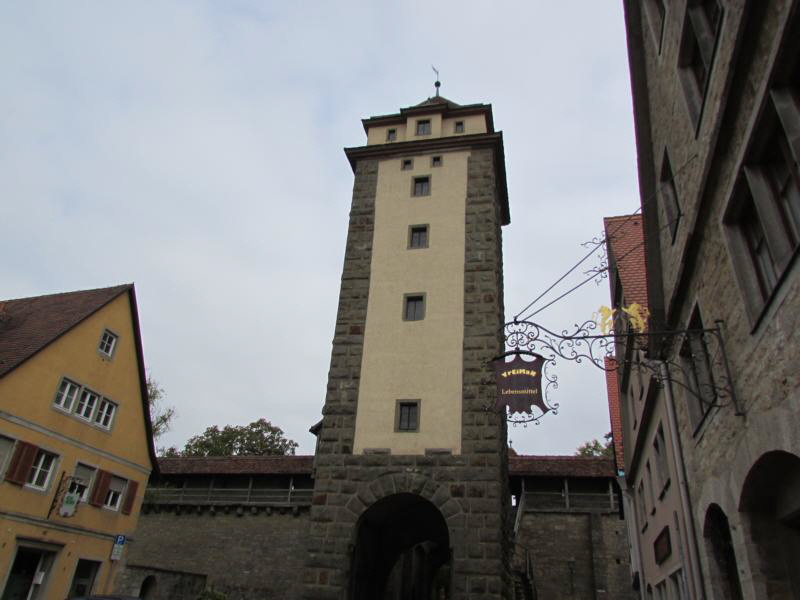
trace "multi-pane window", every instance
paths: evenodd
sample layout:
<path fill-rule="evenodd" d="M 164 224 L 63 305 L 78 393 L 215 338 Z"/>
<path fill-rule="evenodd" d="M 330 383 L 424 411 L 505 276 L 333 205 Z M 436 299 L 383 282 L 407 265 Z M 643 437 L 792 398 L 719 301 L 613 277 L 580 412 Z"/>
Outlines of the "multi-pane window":
<path fill-rule="evenodd" d="M 464 133 L 465 131 L 464 121 L 456 121 L 454 125 L 454 133 L 459 134 Z"/>
<path fill-rule="evenodd" d="M 414 177 L 413 182 L 412 196 L 425 196 L 430 194 L 430 176 L 420 176 L 418 177 Z"/>
<path fill-rule="evenodd" d="M 93 414 L 99 398 L 97 394 L 85 388 L 84 388 L 80 394 L 80 398 L 76 407 L 74 414 L 86 420 L 91 420 Z"/>
<path fill-rule="evenodd" d="M 55 405 L 67 411 L 71 411 L 80 389 L 79 385 L 67 379 L 63 379 L 58 390 L 55 401 Z"/>
<path fill-rule="evenodd" d="M 419 401 L 413 400 L 415 401 L 399 401 L 397 411 L 397 431 L 417 431 L 419 428 Z"/>
<path fill-rule="evenodd" d="M 767 99 L 763 116 L 756 125 L 740 178 L 725 218 L 733 248 L 733 261 L 751 319 L 755 323 L 780 281 L 781 277 L 800 247 L 800 145 L 797 141 L 800 128 L 800 102 L 795 88 L 771 90 Z"/>
<path fill-rule="evenodd" d="M 389 142 L 396 141 L 397 137 L 397 130 L 393 128 L 391 128 L 387 130 L 387 132 L 386 141 Z"/>
<path fill-rule="evenodd" d="M 428 119 L 425 119 L 416 121 L 416 135 L 429 135 L 431 132 L 431 121 Z"/>
<path fill-rule="evenodd" d="M 48 484 L 57 458 L 54 454 L 38 449 L 36 456 L 30 469 L 26 483 L 31 486 L 40 489 L 46 489 Z"/>
<path fill-rule="evenodd" d="M 684 342 L 680 350 L 686 381 L 689 417 L 693 428 L 697 430 L 704 417 L 714 404 L 716 397 L 716 391 L 712 371 L 711 358 L 708 347 L 699 308 L 698 306 L 694 311 L 689 323 Z"/>
<path fill-rule="evenodd" d="M 110 480 L 108 489 L 105 496 L 103 503 L 105 507 L 116 511 L 118 508 L 128 480 L 113 475 Z"/>
<path fill-rule="evenodd" d="M 94 422 L 102 427 L 107 429 L 110 428 L 116 408 L 116 404 L 105 398 L 104 397 L 101 401 L 94 418 Z"/>
<path fill-rule="evenodd" d="M 656 43 L 656 47 L 660 52 L 662 41 L 665 21 L 666 11 L 664 0 L 645 0 L 645 8 Z"/>
<path fill-rule="evenodd" d="M 64 378 L 59 385 L 54 402 L 55 406 L 62 410 L 105 429 L 110 429 L 117 411 L 117 404 L 95 392 L 73 381 Z"/>
<path fill-rule="evenodd" d="M 428 248 L 428 225 L 412 225 L 409 229 L 409 241 L 408 248 Z"/>
<path fill-rule="evenodd" d="M 98 349 L 100 353 L 108 357 L 112 357 L 117 344 L 118 336 L 107 329 L 103 331 Z"/>
<path fill-rule="evenodd" d="M 673 172 L 667 151 L 665 148 L 662 163 L 659 186 L 659 196 L 661 200 L 666 221 L 663 225 L 670 232 L 671 242 L 675 241 L 679 223 L 682 215 L 675 185 Z"/>
<path fill-rule="evenodd" d="M 14 440 L 10 438 L 0 435 L 0 478 L 5 473 L 5 469 L 13 452 L 14 446 Z"/>
<path fill-rule="evenodd" d="M 413 159 L 409 158 L 406 158 L 401 160 L 401 170 L 411 170 L 413 167 Z"/>
<path fill-rule="evenodd" d="M 656 509 L 656 505 L 657 495 L 655 487 L 655 483 L 651 467 L 649 460 L 646 464 L 646 478 L 648 481 L 648 490 L 650 498 L 651 514 L 655 513 Z"/>
<path fill-rule="evenodd" d="M 404 309 L 404 320 L 409 321 L 424 320 L 425 308 L 425 300 L 424 295 L 419 295 L 409 295 L 405 296 Z"/>
<path fill-rule="evenodd" d="M 659 486 L 662 490 L 669 483 L 670 479 L 666 454 L 666 445 L 663 427 L 660 423 L 653 444 L 653 448 L 655 457 L 655 461 L 659 482 Z"/>
<path fill-rule="evenodd" d="M 96 472 L 96 469 L 78 462 L 73 476 L 70 481 L 68 489 L 69 493 L 77 493 L 80 501 L 88 501 L 88 493 Z"/>
<path fill-rule="evenodd" d="M 645 495 L 644 481 L 642 480 L 639 484 L 637 490 L 637 506 L 639 513 L 640 523 L 640 527 L 643 529 L 647 522 L 647 503 Z"/>
<path fill-rule="evenodd" d="M 722 9 L 718 0 L 689 0 L 684 21 L 679 60 L 681 78 L 692 118 L 697 123 L 707 87 L 717 39 L 722 19 Z"/>

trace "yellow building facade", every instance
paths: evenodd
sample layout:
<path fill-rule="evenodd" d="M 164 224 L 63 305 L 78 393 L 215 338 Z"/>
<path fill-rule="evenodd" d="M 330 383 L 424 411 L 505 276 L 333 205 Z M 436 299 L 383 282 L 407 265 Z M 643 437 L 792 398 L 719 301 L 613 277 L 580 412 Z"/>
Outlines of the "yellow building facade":
<path fill-rule="evenodd" d="M 44 600 L 110 592 L 120 555 L 135 528 L 146 483 L 155 461 L 134 289 L 131 284 L 116 287 L 0 302 L 0 591 L 0 600 Z"/>

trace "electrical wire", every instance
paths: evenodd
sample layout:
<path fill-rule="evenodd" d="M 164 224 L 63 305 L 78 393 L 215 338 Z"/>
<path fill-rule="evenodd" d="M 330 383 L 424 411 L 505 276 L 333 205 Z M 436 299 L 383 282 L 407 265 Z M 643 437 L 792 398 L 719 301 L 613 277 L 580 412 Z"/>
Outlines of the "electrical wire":
<path fill-rule="evenodd" d="M 519 319 L 520 315 L 533 306 L 551 291 L 608 241 L 614 238 L 615 234 L 630 220 L 641 213 L 643 207 L 656 199 L 663 186 L 668 183 L 674 182 L 677 176 L 687 168 L 689 164 L 697 158 L 699 154 L 694 154 L 689 158 L 667 179 L 662 180 L 653 192 L 643 200 L 634 212 L 627 215 L 625 220 L 619 222 L 612 232 L 607 232 L 603 239 L 599 240 L 587 254 L 571 267 L 543 292 L 517 313 L 514 317 L 515 321 Z M 541 309 L 529 314 L 524 320 L 538 313 L 590 281 L 595 278 L 597 274 L 609 270 L 607 267 L 594 273 L 591 277 L 560 296 L 546 305 Z M 617 263 L 622 260 L 618 256 Z M 677 218 L 681 217 L 680 213 Z"/>

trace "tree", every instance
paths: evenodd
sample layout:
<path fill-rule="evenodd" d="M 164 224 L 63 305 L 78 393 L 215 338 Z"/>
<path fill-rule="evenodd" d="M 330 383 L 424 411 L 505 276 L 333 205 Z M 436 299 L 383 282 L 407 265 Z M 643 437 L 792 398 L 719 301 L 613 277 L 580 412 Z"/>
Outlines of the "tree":
<path fill-rule="evenodd" d="M 175 408 L 171 406 L 163 406 L 162 402 L 164 398 L 164 391 L 153 377 L 148 374 L 146 382 L 152 430 L 154 440 L 156 440 L 162 435 L 171 429 L 172 421 L 176 413 Z"/>
<path fill-rule="evenodd" d="M 179 452 L 174 448 L 167 449 L 162 455 L 167 456 L 237 456 L 260 455 L 294 455 L 297 443 L 286 438 L 283 431 L 262 418 L 247 425 L 241 426 L 234 426 L 228 425 L 221 429 L 217 426 L 208 427 L 204 433 L 191 437 L 186 444 L 183 450 Z"/>
<path fill-rule="evenodd" d="M 605 443 L 603 443 L 596 439 L 586 442 L 577 448 L 574 456 L 600 457 L 607 458 L 613 458 L 614 454 L 612 435 L 610 432 L 604 435 Z"/>

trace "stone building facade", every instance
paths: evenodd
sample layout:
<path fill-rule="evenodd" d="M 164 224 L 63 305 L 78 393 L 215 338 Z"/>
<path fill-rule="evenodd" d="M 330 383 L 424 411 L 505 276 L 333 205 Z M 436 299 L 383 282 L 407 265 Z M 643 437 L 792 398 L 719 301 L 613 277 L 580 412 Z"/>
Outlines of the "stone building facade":
<path fill-rule="evenodd" d="M 690 379 L 673 391 L 679 445 L 683 456 L 697 567 L 688 579 L 688 598 L 800 598 L 800 492 L 800 373 L 794 361 L 800 323 L 800 281 L 797 264 L 800 241 L 800 4 L 793 0 L 643 0 L 624 1 L 633 92 L 652 331 L 713 329 L 713 334 L 692 336 L 680 343 L 668 343 L 674 336 L 654 340 L 650 355 L 680 366 Z M 661 581 L 644 581 L 642 597 L 660 593 Z M 622 399 L 629 411 L 632 398 Z"/>
<path fill-rule="evenodd" d="M 449 598 L 502 598 L 510 594 L 508 497 L 505 418 L 491 410 L 495 388 L 487 366 L 502 350 L 503 296 L 500 227 L 509 222 L 502 135 L 494 131 L 490 105 L 460 106 L 438 96 L 394 114 L 364 120 L 368 145 L 345 150 L 356 175 L 327 393 L 317 451 L 307 561 L 303 578 L 305 598 L 377 598 L 395 570 L 413 554 L 424 557 L 412 576 L 420 594 Z"/>
<path fill-rule="evenodd" d="M 229 600 L 245 600 L 254 598 L 301 599 L 304 591 L 303 578 L 311 520 L 312 494 L 312 456 L 256 457 L 160 459 L 160 474 L 153 478 L 145 496 L 142 517 L 116 581 L 116 591 L 150 600 L 196 600 L 203 591 L 212 591 Z M 625 525 L 619 511 L 619 491 L 614 480 L 612 461 L 605 459 L 559 456 L 515 456 L 510 458 L 508 486 L 516 502 L 508 504 L 513 526 L 507 541 L 511 550 L 512 592 L 509 598 L 586 599 L 631 599 Z M 403 584 L 412 580 L 402 568 L 392 575 L 397 594 L 375 596 L 392 598 L 403 597 Z M 413 557 L 402 565 L 413 571 Z"/>

